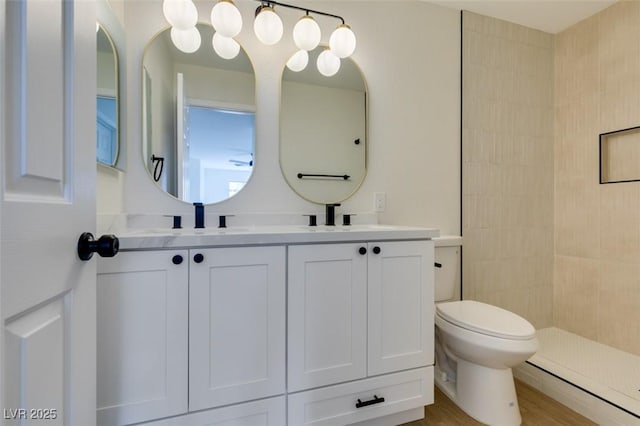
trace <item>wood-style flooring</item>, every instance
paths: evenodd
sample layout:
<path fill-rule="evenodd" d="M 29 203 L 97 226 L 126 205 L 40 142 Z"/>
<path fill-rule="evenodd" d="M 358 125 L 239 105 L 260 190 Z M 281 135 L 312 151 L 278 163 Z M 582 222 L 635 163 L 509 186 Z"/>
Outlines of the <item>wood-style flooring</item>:
<path fill-rule="evenodd" d="M 516 388 L 523 426 L 588 426 L 597 424 L 584 417 L 522 382 L 515 380 Z M 460 409 L 435 386 L 435 403 L 425 407 L 425 419 L 407 423 L 402 426 L 474 426 L 482 424 L 469 416 Z"/>

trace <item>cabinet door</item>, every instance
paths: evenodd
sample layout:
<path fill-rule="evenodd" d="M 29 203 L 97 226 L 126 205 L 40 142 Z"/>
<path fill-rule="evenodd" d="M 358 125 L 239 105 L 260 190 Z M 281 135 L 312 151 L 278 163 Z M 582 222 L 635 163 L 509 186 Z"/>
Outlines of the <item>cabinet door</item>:
<path fill-rule="evenodd" d="M 433 364 L 434 320 L 434 250 L 432 241 L 404 241 L 399 242 L 369 243 L 368 282 L 368 375 L 374 375 Z"/>
<path fill-rule="evenodd" d="M 325 245 L 289 246 L 288 311 L 288 391 L 294 391 L 366 377 L 366 294 L 367 290 L 366 275 L 367 255 L 358 253 L 360 248 L 366 249 L 366 244 L 327 244 Z"/>
<path fill-rule="evenodd" d="M 195 250 L 191 250 L 190 282 L 189 381 L 189 407 L 192 411 L 285 393 L 285 247 L 244 247 Z"/>
<path fill-rule="evenodd" d="M 98 264 L 97 291 L 97 409 L 98 425 L 121 425 L 179 414 L 187 412 L 188 324 L 188 264 L 187 251 L 124 252 L 111 259 L 101 259 Z M 184 260 L 176 265 L 180 258 L 173 256 L 179 256 Z"/>

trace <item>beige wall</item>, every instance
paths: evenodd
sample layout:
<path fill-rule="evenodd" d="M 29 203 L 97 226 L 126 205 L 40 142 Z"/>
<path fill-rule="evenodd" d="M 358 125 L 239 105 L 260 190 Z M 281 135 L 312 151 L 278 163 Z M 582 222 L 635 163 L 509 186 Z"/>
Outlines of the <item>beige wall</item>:
<path fill-rule="evenodd" d="M 640 182 L 600 185 L 598 177 L 598 134 L 640 125 L 640 2 L 622 1 L 556 36 L 555 71 L 555 255 L 554 321 L 555 325 L 620 349 L 640 355 L 640 261 Z"/>
<path fill-rule="evenodd" d="M 463 229 L 464 242 L 463 263 L 463 297 L 502 306 L 526 318 L 538 328 L 552 325 L 553 289 L 553 35 L 464 11 L 463 20 Z"/>
<path fill-rule="evenodd" d="M 553 325 L 634 354 L 640 352 L 640 262 L 640 182 L 599 185 L 599 133 L 640 126 L 640 2 L 621 2 L 555 36 L 496 20 L 465 12 L 463 27 L 463 171 L 464 297 L 485 301 L 513 310 L 533 322 L 537 328 Z M 622 163 L 617 166 L 623 171 L 630 165 Z"/>

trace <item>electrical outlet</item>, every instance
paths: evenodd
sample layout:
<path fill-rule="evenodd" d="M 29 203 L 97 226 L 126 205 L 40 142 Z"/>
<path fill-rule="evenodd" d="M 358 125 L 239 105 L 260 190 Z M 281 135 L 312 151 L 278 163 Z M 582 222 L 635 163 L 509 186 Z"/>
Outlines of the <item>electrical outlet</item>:
<path fill-rule="evenodd" d="M 375 212 L 384 212 L 386 208 L 386 193 L 382 192 L 378 192 L 374 193 L 374 208 Z"/>

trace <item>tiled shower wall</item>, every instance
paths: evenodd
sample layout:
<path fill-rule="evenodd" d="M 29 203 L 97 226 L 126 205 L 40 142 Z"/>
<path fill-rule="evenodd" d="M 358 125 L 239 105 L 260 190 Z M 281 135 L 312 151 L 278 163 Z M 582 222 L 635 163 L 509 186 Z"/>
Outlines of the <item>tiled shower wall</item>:
<path fill-rule="evenodd" d="M 555 251 L 554 325 L 614 347 L 640 355 L 640 234 L 640 182 L 599 185 L 598 134 L 640 125 L 640 1 L 621 1 L 556 36 L 555 69 Z"/>
<path fill-rule="evenodd" d="M 553 244 L 554 194 L 553 97 L 554 48 L 552 35 L 495 19 L 463 12 L 463 144 L 462 148 L 463 164 L 462 212 L 464 245 L 463 258 L 463 297 L 493 304 L 512 311 L 526 318 L 538 328 L 550 326 L 553 320 Z"/>
<path fill-rule="evenodd" d="M 553 325 L 640 356 L 640 182 L 599 185 L 599 134 L 640 125 L 640 1 L 621 1 L 555 36 L 494 19 L 465 12 L 463 22 L 463 297 L 489 302 L 511 310 L 527 318 L 538 328 Z"/>

